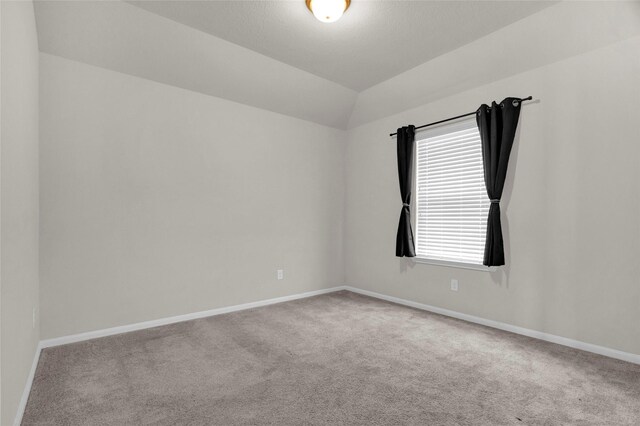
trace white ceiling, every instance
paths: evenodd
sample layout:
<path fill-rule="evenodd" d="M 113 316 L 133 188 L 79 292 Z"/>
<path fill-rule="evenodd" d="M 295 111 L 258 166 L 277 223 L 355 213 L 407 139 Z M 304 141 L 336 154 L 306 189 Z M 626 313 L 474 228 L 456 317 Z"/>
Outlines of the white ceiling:
<path fill-rule="evenodd" d="M 346 127 L 357 96 L 355 91 L 237 45 L 120 1 L 37 1 L 35 7 L 39 47 L 42 52 L 131 75 L 276 112 L 341 129 Z"/>
<path fill-rule="evenodd" d="M 363 90 L 436 57 L 477 39 L 553 4 L 545 1 L 379 1 L 353 0 L 350 8 L 338 22 L 329 25 L 317 21 L 307 9 L 303 0 L 287 1 L 188 1 L 146 0 L 128 2 L 146 10 L 247 48 L 357 91 Z"/>
<path fill-rule="evenodd" d="M 359 93 L 348 124 L 350 128 L 423 105 L 500 80 L 633 37 L 640 36 L 640 1 L 564 1 L 491 34 L 476 40 L 447 54 L 431 60 Z M 493 94 L 498 99 L 507 96 L 535 96 L 536 81 L 531 81 L 532 87 L 519 86 L 507 94 Z M 478 104 L 490 101 L 490 98 L 478 99 Z M 569 79 L 565 84 L 571 84 Z"/>
<path fill-rule="evenodd" d="M 217 97 L 340 129 L 350 128 L 519 73 L 640 34 L 640 2 L 593 2 L 567 1 L 554 4 L 522 1 L 465 1 L 441 2 L 397 1 L 374 2 L 355 0 L 344 18 L 333 24 L 321 24 L 307 11 L 303 0 L 280 2 L 269 1 L 205 2 L 183 1 L 150 1 L 135 5 L 121 1 L 70 1 L 36 0 L 35 7 L 39 46 L 42 52 Z"/>

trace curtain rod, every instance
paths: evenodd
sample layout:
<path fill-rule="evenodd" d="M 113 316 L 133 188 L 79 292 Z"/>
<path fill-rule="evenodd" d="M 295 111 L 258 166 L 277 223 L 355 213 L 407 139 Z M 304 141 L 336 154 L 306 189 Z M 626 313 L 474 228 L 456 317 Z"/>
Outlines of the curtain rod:
<path fill-rule="evenodd" d="M 416 127 L 415 126 L 415 130 L 423 129 L 424 128 L 454 120 L 469 116 L 476 114 L 477 109 L 476 111 L 471 112 L 457 116 L 434 122 Z M 527 96 L 529 97 L 519 99 L 521 102 L 526 101 L 532 100 L 532 96 Z M 396 136 L 398 134 L 396 133 L 392 133 L 391 132 L 390 137 Z"/>

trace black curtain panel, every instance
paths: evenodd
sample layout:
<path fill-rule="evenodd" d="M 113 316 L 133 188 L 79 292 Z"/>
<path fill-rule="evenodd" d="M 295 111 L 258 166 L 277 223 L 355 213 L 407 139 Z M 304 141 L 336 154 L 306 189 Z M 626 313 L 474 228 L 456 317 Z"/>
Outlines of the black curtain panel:
<path fill-rule="evenodd" d="M 401 199 L 403 204 L 400 216 L 396 240 L 396 257 L 415 257 L 415 248 L 413 234 L 411 224 L 411 211 L 410 207 L 412 188 L 414 142 L 415 138 L 415 126 L 411 125 L 397 129 L 397 154 L 399 179 Z"/>
<path fill-rule="evenodd" d="M 506 98 L 499 105 L 494 101 L 490 107 L 484 103 L 477 111 L 476 118 L 481 138 L 485 186 L 491 203 L 488 218 L 484 258 L 483 265 L 488 266 L 500 266 L 505 264 L 503 238 L 502 234 L 499 203 L 502 195 L 506 177 L 508 162 L 514 139 L 520 113 L 521 103 L 520 98 Z"/>

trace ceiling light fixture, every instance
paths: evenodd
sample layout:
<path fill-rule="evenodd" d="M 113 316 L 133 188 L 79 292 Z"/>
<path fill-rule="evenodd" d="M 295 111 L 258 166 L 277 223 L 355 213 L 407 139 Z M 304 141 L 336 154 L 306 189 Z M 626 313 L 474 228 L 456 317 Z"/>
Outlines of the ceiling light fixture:
<path fill-rule="evenodd" d="M 318 20 L 324 23 L 329 23 L 337 21 L 350 6 L 351 0 L 306 0 L 306 4 L 308 8 Z"/>

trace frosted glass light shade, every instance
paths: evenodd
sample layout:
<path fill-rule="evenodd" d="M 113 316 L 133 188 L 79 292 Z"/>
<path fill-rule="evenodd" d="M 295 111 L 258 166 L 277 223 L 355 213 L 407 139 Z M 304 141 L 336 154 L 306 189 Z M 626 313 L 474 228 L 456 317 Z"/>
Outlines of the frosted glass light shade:
<path fill-rule="evenodd" d="M 337 21 L 343 14 L 350 4 L 350 0 L 306 0 L 307 6 L 318 20 L 324 23 L 329 23 Z"/>

